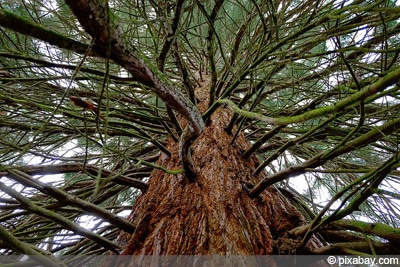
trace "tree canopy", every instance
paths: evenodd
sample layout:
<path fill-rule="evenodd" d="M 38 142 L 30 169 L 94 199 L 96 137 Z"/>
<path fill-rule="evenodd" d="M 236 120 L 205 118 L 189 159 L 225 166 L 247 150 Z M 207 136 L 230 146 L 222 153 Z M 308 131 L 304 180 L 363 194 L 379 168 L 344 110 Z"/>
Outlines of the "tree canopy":
<path fill-rule="evenodd" d="M 128 231 L 135 228 L 125 217 L 137 197 L 148 188 L 148 179 L 154 169 L 174 174 L 192 171 L 182 155 L 183 168 L 169 169 L 157 163 L 160 155 L 170 156 L 167 140 L 183 141 L 186 132 L 193 138 L 202 132 L 212 114 L 221 106 L 231 109 L 234 114 L 224 129 L 232 135 L 232 144 L 242 132 L 252 146 L 241 157 L 247 158 L 255 154 L 261 163 L 253 171 L 254 175 L 267 174 L 248 190 L 251 197 L 256 197 L 269 186 L 276 186 L 303 211 L 309 223 L 306 227 L 293 230 L 292 234 L 305 237 L 329 224 L 340 230 L 336 238 L 344 240 L 357 231 L 377 244 L 400 243 L 400 172 L 399 168 L 400 86 L 400 6 L 392 0 L 350 1 L 284 1 L 226 0 L 212 1 L 192 0 L 188 1 L 52 0 L 2 0 L 0 5 L 0 246 L 4 254 L 22 253 L 93 254 L 116 250 L 115 239 L 121 229 Z M 207 101 L 206 111 L 201 112 L 195 104 Z M 205 85 L 207 90 L 199 93 L 194 90 Z M 187 126 L 181 123 L 182 117 L 188 122 Z"/>

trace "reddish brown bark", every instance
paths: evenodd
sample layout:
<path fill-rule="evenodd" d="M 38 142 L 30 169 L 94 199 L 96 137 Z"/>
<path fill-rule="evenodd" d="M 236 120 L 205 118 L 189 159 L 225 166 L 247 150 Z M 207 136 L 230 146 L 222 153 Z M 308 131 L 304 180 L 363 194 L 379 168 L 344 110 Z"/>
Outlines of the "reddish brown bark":
<path fill-rule="evenodd" d="M 255 184 L 261 178 L 253 176 L 252 172 L 259 163 L 254 156 L 244 160 L 240 155 L 250 147 L 244 136 L 240 135 L 235 142 L 231 144 L 232 137 L 224 129 L 232 114 L 225 108 L 221 107 L 212 115 L 210 123 L 192 145 L 193 161 L 198 175 L 191 184 L 184 174 L 174 175 L 167 174 L 159 170 L 154 170 L 150 178 L 148 191 L 137 199 L 129 219 L 136 227 L 136 231 L 131 235 L 124 233 L 120 235 L 119 241 L 121 246 L 125 248 L 121 254 L 169 255 L 230 254 L 239 255 L 274 254 L 274 240 L 285 237 L 287 231 L 304 223 L 302 215 L 275 189 L 271 187 L 263 192 L 259 198 L 251 199 L 243 186 L 243 182 Z M 170 140 L 168 148 L 173 156 L 161 155 L 158 164 L 169 169 L 175 169 L 182 168 L 178 155 L 178 144 Z"/>
<path fill-rule="evenodd" d="M 272 187 L 264 191 L 259 197 L 252 199 L 244 189 L 243 182 L 255 184 L 262 179 L 252 174 L 258 164 L 255 156 L 244 159 L 240 155 L 250 147 L 242 134 L 231 144 L 232 137 L 224 131 L 232 115 L 226 108 L 221 107 L 212 114 L 209 125 L 205 126 L 199 111 L 180 90 L 163 84 L 141 58 L 137 56 L 134 47 L 129 46 L 121 37 L 121 30 L 110 22 L 107 8 L 98 2 L 89 0 L 73 1 L 68 0 L 68 4 L 84 29 L 94 38 L 94 49 L 104 52 L 111 46 L 109 57 L 130 72 L 133 78 L 150 89 L 189 123 L 190 137 L 198 137 L 191 146 L 194 171 L 197 175 L 192 183 L 184 174 L 171 175 L 158 170 L 153 171 L 150 178 L 148 191 L 136 201 L 129 219 L 137 227 L 133 234 L 121 233 L 119 241 L 123 248 L 122 254 L 150 254 L 154 255 L 171 254 L 175 255 L 190 254 L 235 254 L 239 255 L 256 254 L 273 254 L 274 240 L 284 237 L 287 231 L 304 223 L 301 214 Z M 193 168 L 187 164 L 181 167 L 181 160 L 191 163 L 187 158 L 186 149 L 179 151 L 178 144 L 171 139 L 168 145 L 171 156 L 161 155 L 158 164 L 169 169 L 183 169 L 192 172 Z M 209 77 L 203 85 L 196 89 L 197 98 L 203 100 L 200 110 L 204 112 L 207 104 Z M 182 142 L 184 148 L 191 143 Z"/>

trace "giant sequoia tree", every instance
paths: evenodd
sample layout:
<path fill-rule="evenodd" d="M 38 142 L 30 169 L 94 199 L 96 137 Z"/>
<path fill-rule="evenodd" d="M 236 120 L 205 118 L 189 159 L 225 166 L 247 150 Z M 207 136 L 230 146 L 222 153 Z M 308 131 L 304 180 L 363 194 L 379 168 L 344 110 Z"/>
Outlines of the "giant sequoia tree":
<path fill-rule="evenodd" d="M 391 0 L 375 1 L 258 1 L 252 0 L 184 1 L 55 0 L 51 1 L 21 0 L 0 2 L 0 176 L 0 244 L 2 253 L 52 254 L 56 255 L 89 254 L 308 254 L 340 253 L 397 254 L 400 241 L 399 190 L 400 69 L 398 60 L 400 51 L 400 8 Z"/>

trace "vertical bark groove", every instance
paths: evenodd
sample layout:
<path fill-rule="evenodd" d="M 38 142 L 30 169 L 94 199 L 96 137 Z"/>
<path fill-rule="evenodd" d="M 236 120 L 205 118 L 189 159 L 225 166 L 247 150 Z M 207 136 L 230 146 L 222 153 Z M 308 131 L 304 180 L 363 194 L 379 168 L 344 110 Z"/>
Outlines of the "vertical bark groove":
<path fill-rule="evenodd" d="M 228 109 L 221 107 L 211 116 L 211 122 L 193 143 L 192 147 L 194 164 L 197 174 L 195 181 L 191 184 L 184 174 L 174 175 L 166 174 L 159 170 L 154 170 L 149 181 L 149 190 L 136 201 L 129 219 L 133 224 L 137 225 L 137 230 L 131 235 L 123 232 L 120 236 L 120 240 L 125 240 L 129 244 L 121 254 L 148 255 L 188 255 L 233 254 L 237 255 L 266 254 L 273 254 L 274 239 L 286 236 L 286 231 L 304 223 L 303 217 L 275 188 L 269 188 L 258 197 L 253 200 L 243 188 L 242 182 L 255 184 L 260 178 L 251 174 L 258 164 L 256 157 L 242 158 L 241 154 L 248 149 L 249 145 L 243 135 L 239 136 L 234 144 L 229 143 L 232 137 L 224 129 L 232 115 Z M 171 169 L 179 167 L 178 144 L 171 139 L 167 147 L 172 156 L 161 155 L 158 164 Z"/>

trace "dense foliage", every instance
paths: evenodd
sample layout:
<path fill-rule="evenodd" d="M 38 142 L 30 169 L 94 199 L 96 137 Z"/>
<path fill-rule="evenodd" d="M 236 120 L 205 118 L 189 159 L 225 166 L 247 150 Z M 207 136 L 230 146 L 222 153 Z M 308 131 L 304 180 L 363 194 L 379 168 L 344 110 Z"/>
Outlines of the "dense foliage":
<path fill-rule="evenodd" d="M 5 254 L 19 253 L 94 254 L 114 249 L 113 241 L 120 230 L 135 227 L 122 217 L 113 216 L 130 209 L 136 197 L 147 188 L 146 180 L 154 168 L 173 173 L 181 173 L 184 169 L 170 170 L 156 164 L 160 153 L 169 154 L 166 144 L 168 137 L 178 141 L 185 128 L 179 124 L 179 116 L 193 119 L 192 128 L 201 132 L 202 127 L 195 104 L 201 100 L 209 100 L 208 110 L 202 114 L 204 121 L 222 104 L 229 107 L 236 113 L 225 130 L 232 133 L 234 143 L 238 132 L 244 132 L 252 147 L 243 153 L 243 158 L 255 154 L 261 161 L 255 175 L 265 169 L 268 175 L 249 192 L 254 197 L 273 183 L 301 206 L 314 231 L 328 222 L 337 222 L 337 227 L 365 233 L 376 241 L 399 241 L 400 213 L 399 131 L 400 127 L 399 55 L 400 51 L 400 8 L 394 1 L 313 1 L 248 1 L 242 0 L 194 1 L 85 1 L 102 3 L 105 27 L 95 29 L 89 16 L 85 26 L 78 10 L 59 0 L 39 0 L 13 1 L 1 0 L 0 7 L 0 246 Z M 157 89 L 136 63 L 135 67 L 129 68 L 128 63 L 133 57 L 154 75 L 166 94 Z M 396 234 L 389 236 L 352 220 L 382 223 Z M 208 84 L 209 89 L 202 99 L 196 99 L 194 89 L 200 84 Z M 353 221 L 337 221 L 345 218 Z"/>

